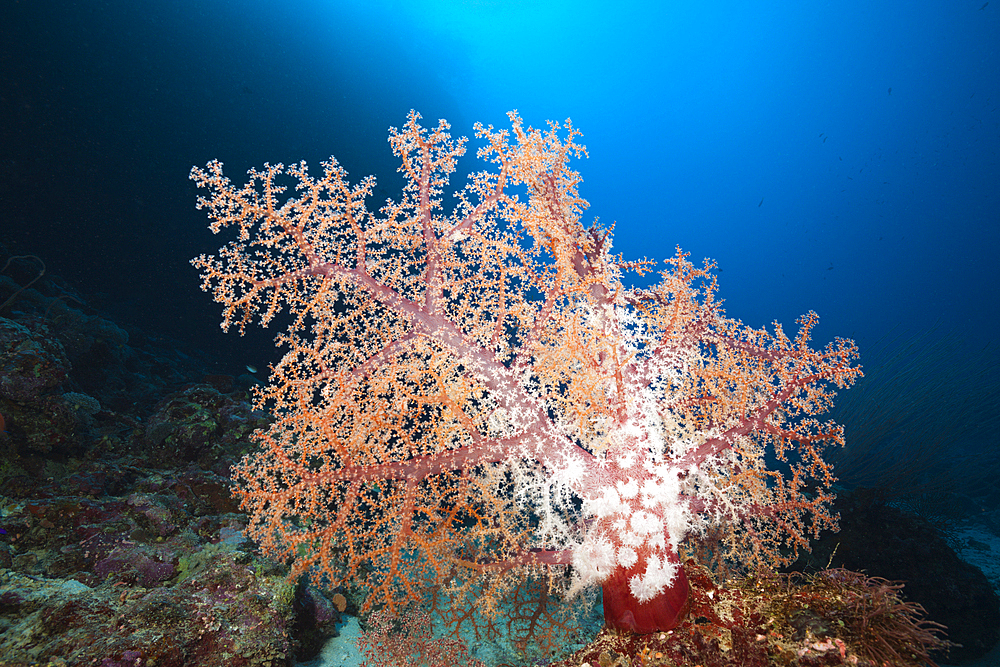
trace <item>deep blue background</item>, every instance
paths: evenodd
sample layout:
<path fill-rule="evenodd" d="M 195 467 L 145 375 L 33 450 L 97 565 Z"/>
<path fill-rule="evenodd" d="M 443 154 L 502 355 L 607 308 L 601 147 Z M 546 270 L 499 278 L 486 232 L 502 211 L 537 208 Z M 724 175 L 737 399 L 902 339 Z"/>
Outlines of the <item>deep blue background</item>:
<path fill-rule="evenodd" d="M 385 135 L 414 107 L 430 122 L 447 117 L 457 134 L 470 134 L 474 120 L 501 125 L 514 107 L 533 125 L 568 117 L 582 130 L 591 156 L 578 164 L 591 214 L 616 225 L 615 247 L 628 258 L 669 256 L 678 243 L 695 257 L 717 259 L 727 313 L 757 327 L 779 319 L 792 331 L 794 318 L 812 308 L 823 318 L 817 337 L 852 336 L 865 348 L 891 330 L 953 329 L 975 348 L 996 339 L 1000 245 L 1000 4 L 973 0 L 790 2 L 621 2 L 615 10 L 606 2 L 299 2 L 123 1 L 70 3 L 31 0 L 4 3 L 0 20 L 0 239 L 14 252 L 33 253 L 87 293 L 104 292 L 114 314 L 214 352 L 223 372 L 276 360 L 268 332 L 243 340 L 218 333 L 218 308 L 200 291 L 188 258 L 220 246 L 194 208 L 195 188 L 186 178 L 190 167 L 218 157 L 237 180 L 249 166 L 305 159 L 315 165 L 332 154 L 357 178 L 373 172 L 379 179 L 378 201 L 398 193 L 399 181 Z"/>

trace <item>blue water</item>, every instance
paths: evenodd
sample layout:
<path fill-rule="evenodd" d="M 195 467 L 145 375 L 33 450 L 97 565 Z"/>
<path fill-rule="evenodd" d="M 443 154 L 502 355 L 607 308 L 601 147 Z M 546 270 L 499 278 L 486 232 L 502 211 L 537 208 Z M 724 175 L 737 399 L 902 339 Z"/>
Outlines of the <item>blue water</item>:
<path fill-rule="evenodd" d="M 933 0 L 915 2 L 627 2 L 612 10 L 610 3 L 573 2 L 126 2 L 21 2 L 7 5 L 2 30 L 2 148 L 3 242 L 44 257 L 52 270 L 88 289 L 110 293 L 119 310 L 245 363 L 270 362 L 270 334 L 240 342 L 217 335 L 217 309 L 199 294 L 187 258 L 219 247 L 193 206 L 194 187 L 185 179 L 190 166 L 218 157 L 233 176 L 264 162 L 318 161 L 335 154 L 356 179 L 373 172 L 380 179 L 379 202 L 400 185 L 385 134 L 414 107 L 428 119 L 448 118 L 457 134 L 470 134 L 474 120 L 501 125 L 514 107 L 533 125 L 569 117 L 584 131 L 590 157 L 579 164 L 592 215 L 616 224 L 615 247 L 627 257 L 669 257 L 675 245 L 717 261 L 728 313 L 754 325 L 785 322 L 812 308 L 823 317 L 819 337 L 854 336 L 863 347 L 896 326 L 919 331 L 939 321 L 978 345 L 992 340 L 998 324 L 997 260 L 1000 255 L 1000 3 Z"/>

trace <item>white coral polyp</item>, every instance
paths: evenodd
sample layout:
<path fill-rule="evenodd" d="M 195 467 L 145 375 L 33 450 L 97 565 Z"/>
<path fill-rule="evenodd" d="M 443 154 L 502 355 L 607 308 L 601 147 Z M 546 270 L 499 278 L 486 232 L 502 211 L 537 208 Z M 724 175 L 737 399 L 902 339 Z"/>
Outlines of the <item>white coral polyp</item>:
<path fill-rule="evenodd" d="M 616 484 L 618 492 L 622 498 L 629 499 L 634 498 L 637 494 L 639 490 L 638 483 L 633 479 L 628 479 L 630 480 L 626 483 L 619 481 Z"/>
<path fill-rule="evenodd" d="M 585 586 L 591 584 L 601 582 L 611 574 L 617 563 L 616 547 L 607 539 L 602 536 L 588 535 L 584 541 L 573 551 L 572 564 L 579 583 Z"/>
<path fill-rule="evenodd" d="M 640 509 L 632 515 L 630 523 L 633 531 L 640 535 L 650 535 L 662 529 L 662 519 L 653 514 Z"/>
<path fill-rule="evenodd" d="M 592 500 L 585 501 L 585 509 L 591 514 L 599 519 L 617 514 L 624 514 L 628 513 L 628 508 L 621 500 L 617 491 L 612 487 L 604 487 L 602 496 Z"/>
<path fill-rule="evenodd" d="M 629 585 L 630 591 L 639 602 L 647 602 L 653 599 L 667 588 L 672 582 L 677 572 L 677 564 L 662 559 L 652 554 L 647 561 L 646 571 L 641 575 L 635 575 L 630 578 Z"/>
<path fill-rule="evenodd" d="M 623 448 L 618 451 L 618 463 L 621 468 L 625 470 L 629 469 L 635 463 L 637 456 L 635 452 L 627 448 Z"/>
<path fill-rule="evenodd" d="M 638 553 L 632 547 L 626 546 L 618 548 L 618 564 L 624 568 L 630 568 L 638 561 Z"/>
<path fill-rule="evenodd" d="M 660 482 L 655 479 L 649 479 L 644 482 L 641 490 L 642 496 L 642 504 L 648 508 L 652 508 L 658 505 L 671 500 L 671 492 L 676 499 L 677 485 L 664 482 Z"/>
<path fill-rule="evenodd" d="M 557 483 L 568 488 L 571 488 L 582 479 L 585 471 L 585 464 L 582 457 L 575 457 L 567 460 L 564 466 L 555 470 L 552 476 Z"/>

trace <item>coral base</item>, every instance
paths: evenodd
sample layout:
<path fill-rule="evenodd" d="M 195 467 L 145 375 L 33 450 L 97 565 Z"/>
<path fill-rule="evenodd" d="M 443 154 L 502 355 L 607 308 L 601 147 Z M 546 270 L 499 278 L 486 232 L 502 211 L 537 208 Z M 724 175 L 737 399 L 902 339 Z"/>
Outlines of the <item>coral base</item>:
<path fill-rule="evenodd" d="M 689 583 L 682 567 L 678 569 L 678 573 L 670 587 L 648 602 L 641 602 L 635 598 L 629 587 L 629 580 L 634 574 L 639 574 L 643 566 L 639 564 L 630 569 L 619 568 L 607 579 L 603 583 L 603 603 L 606 627 L 641 634 L 673 629 L 681 622 L 688 608 Z"/>

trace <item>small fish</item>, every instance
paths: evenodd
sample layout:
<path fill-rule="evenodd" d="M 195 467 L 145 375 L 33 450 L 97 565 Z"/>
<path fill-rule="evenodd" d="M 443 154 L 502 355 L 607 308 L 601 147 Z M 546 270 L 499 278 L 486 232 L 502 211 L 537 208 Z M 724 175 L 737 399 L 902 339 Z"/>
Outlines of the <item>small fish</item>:
<path fill-rule="evenodd" d="M 888 95 L 892 96 L 891 95 L 892 93 L 892 89 L 890 86 L 888 89 Z"/>
<path fill-rule="evenodd" d="M 251 374 L 255 374 L 257 373 L 257 369 L 255 366 L 247 364 L 245 367 L 247 371 L 251 373 Z"/>
<path fill-rule="evenodd" d="M 980 11 L 984 10 L 989 3 L 990 2 L 987 2 L 979 8 Z"/>
<path fill-rule="evenodd" d="M 763 202 L 763 198 L 759 201 L 758 207 L 761 207 Z"/>

